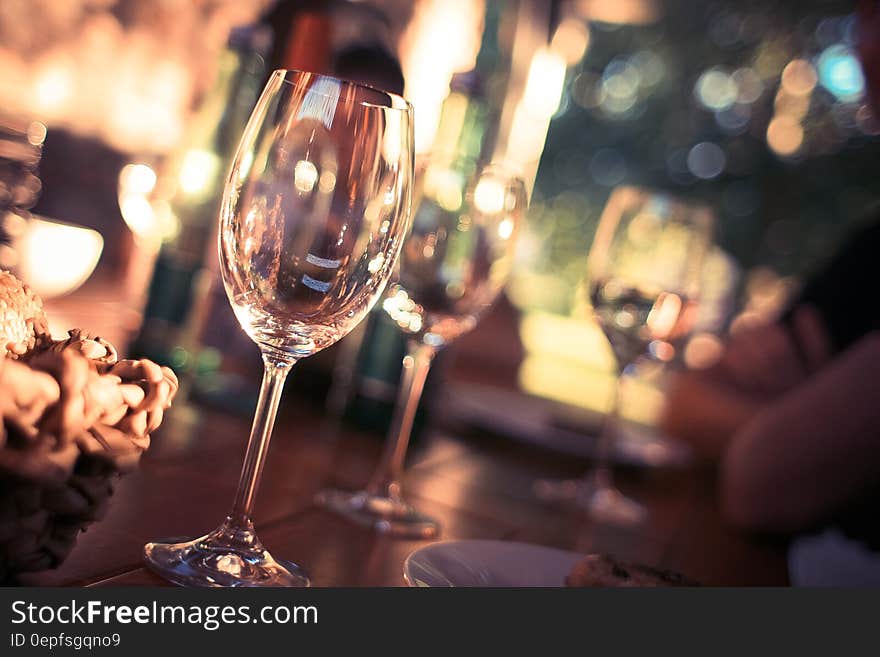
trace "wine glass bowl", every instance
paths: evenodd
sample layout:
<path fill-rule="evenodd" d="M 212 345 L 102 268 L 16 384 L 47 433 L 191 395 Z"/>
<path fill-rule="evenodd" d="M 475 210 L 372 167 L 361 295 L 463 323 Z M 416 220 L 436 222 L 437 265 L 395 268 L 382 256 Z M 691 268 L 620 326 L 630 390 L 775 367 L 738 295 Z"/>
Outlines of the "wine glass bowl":
<path fill-rule="evenodd" d="M 660 360 L 671 360 L 677 344 L 689 335 L 697 316 L 702 266 L 711 243 L 713 215 L 707 208 L 678 200 L 666 194 L 629 187 L 616 189 L 604 211 L 588 258 L 587 283 L 594 317 L 608 339 L 621 370 L 646 353 Z"/>
<path fill-rule="evenodd" d="M 319 504 L 358 523 L 397 536 L 428 538 L 438 535 L 440 525 L 411 506 L 402 496 L 401 475 L 410 432 L 426 377 L 435 353 L 474 327 L 499 295 L 512 269 L 517 228 L 528 205 L 524 181 L 500 165 L 481 166 L 471 160 L 448 163 L 428 163 L 420 180 L 421 200 L 414 215 L 413 226 L 403 248 L 397 280 L 388 287 L 381 306 L 408 338 L 409 350 L 403 361 L 403 373 L 398 399 L 381 462 L 368 485 L 358 492 L 324 490 L 316 497 Z"/>
<path fill-rule="evenodd" d="M 355 327 L 379 299 L 392 273 L 409 225 L 413 179 L 412 106 L 399 96 L 326 76 L 296 71 L 277 70 L 272 74 L 250 118 L 229 171 L 220 210 L 219 239 L 220 270 L 229 301 L 242 328 L 260 348 L 264 363 L 264 376 L 236 497 L 228 517 L 215 531 L 191 541 L 150 543 L 145 548 L 145 561 L 151 569 L 177 584 L 205 586 L 307 586 L 308 578 L 297 565 L 274 559 L 258 539 L 250 518 L 284 382 L 293 363 L 333 344 Z"/>
<path fill-rule="evenodd" d="M 397 96 L 319 75 L 292 73 L 274 75 L 266 86 L 272 100 L 255 111 L 256 122 L 248 126 L 230 174 L 221 212 L 220 250 L 222 276 L 232 307 L 245 332 L 260 345 L 301 359 L 335 343 L 359 323 L 377 300 L 390 276 L 405 233 L 411 194 L 412 159 L 409 117 L 405 101 Z"/>
<path fill-rule="evenodd" d="M 431 347 L 440 348 L 474 328 L 482 315 L 494 302 L 507 280 L 512 267 L 516 228 L 526 205 L 525 188 L 516 176 L 499 165 L 491 165 L 479 170 L 474 179 L 468 180 L 473 165 L 459 165 L 462 169 L 445 169 L 439 172 L 429 166 L 425 174 L 424 197 L 416 213 L 411 231 L 403 248 L 398 279 L 390 285 L 381 306 L 404 333 Z"/>

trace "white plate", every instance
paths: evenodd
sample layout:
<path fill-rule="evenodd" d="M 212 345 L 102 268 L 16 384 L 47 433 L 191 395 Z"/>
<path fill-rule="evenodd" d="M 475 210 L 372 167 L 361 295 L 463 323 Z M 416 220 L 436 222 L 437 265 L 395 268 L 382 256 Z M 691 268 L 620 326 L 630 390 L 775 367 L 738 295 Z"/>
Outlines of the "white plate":
<path fill-rule="evenodd" d="M 565 578 L 583 555 L 576 553 L 532 544 L 486 540 L 461 540 L 435 543 L 418 549 L 409 555 L 404 564 L 404 575 L 408 585 L 416 587 L 565 587 Z"/>

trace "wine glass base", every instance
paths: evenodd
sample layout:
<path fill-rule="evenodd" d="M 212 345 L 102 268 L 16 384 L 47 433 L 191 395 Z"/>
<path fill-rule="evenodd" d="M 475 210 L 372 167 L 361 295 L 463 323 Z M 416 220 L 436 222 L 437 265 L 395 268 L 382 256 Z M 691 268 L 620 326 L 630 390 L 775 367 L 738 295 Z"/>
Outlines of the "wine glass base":
<path fill-rule="evenodd" d="M 437 521 L 419 512 L 413 507 L 401 499 L 372 494 L 362 491 L 353 492 L 332 489 L 319 492 L 315 499 L 316 503 L 325 509 L 336 513 L 358 524 L 395 537 L 428 539 L 438 537 L 441 527 Z"/>
<path fill-rule="evenodd" d="M 604 524 L 625 527 L 640 526 L 647 518 L 647 511 L 644 506 L 627 497 L 616 488 L 609 486 L 596 485 L 587 479 L 547 480 L 542 479 L 535 482 L 533 490 L 539 499 L 546 502 L 566 502 L 575 504 L 587 512 L 590 518 Z"/>
<path fill-rule="evenodd" d="M 149 569 L 173 583 L 181 586 L 214 587 L 307 587 L 311 584 L 305 572 L 294 563 L 277 560 L 263 548 L 254 534 L 252 544 L 248 545 L 240 541 L 230 541 L 230 532 L 223 527 L 197 539 L 180 542 L 151 542 L 144 546 L 144 560 Z"/>

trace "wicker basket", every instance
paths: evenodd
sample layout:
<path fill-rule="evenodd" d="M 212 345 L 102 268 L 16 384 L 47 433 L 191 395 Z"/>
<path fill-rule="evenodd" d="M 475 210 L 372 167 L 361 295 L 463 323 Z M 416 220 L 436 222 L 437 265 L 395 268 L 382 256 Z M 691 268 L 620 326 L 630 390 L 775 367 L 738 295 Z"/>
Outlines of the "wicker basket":
<path fill-rule="evenodd" d="M 5 356 L 0 354 L 0 581 L 9 581 L 15 574 L 55 567 L 69 554 L 80 531 L 105 514 L 117 477 L 134 469 L 177 391 L 178 383 L 173 371 L 146 360 L 118 360 L 111 344 L 73 329 L 66 340 L 56 341 L 49 338 L 40 309 L 36 319 L 25 319 L 30 331 L 23 342 L 8 340 Z M 0 298 L 0 315 L 7 309 Z"/>

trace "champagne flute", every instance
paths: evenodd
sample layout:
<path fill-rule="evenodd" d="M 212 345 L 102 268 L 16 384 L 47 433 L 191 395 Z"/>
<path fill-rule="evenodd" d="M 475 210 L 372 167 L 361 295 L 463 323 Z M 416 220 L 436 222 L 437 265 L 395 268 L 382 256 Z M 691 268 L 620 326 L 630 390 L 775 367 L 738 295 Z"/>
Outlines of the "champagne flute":
<path fill-rule="evenodd" d="M 549 501 L 574 501 L 585 508 L 593 519 L 610 524 L 625 526 L 638 525 L 647 517 L 644 507 L 625 496 L 614 487 L 609 462 L 619 424 L 620 391 L 626 380 L 634 374 L 639 360 L 648 355 L 663 361 L 671 360 L 696 320 L 701 269 L 712 240 L 713 214 L 707 209 L 677 200 L 665 194 L 624 186 L 613 191 L 603 212 L 588 259 L 587 285 L 594 316 L 609 341 L 617 362 L 617 378 L 611 405 L 598 438 L 592 471 L 580 480 L 539 480 L 534 487 L 539 498 Z"/>
<path fill-rule="evenodd" d="M 264 376 L 236 497 L 229 515 L 217 529 L 202 537 L 182 543 L 150 543 L 145 546 L 145 563 L 163 577 L 182 585 L 217 586 L 308 586 L 309 579 L 297 565 L 274 559 L 257 538 L 251 517 L 255 498 L 285 378 L 295 362 L 328 347 L 352 330 L 379 299 L 395 266 L 409 224 L 413 178 L 412 108 L 402 97 L 323 75 L 278 69 L 271 76 L 249 120 L 227 178 L 220 214 L 219 251 L 222 277 L 230 303 L 241 326 L 262 351 Z"/>
<path fill-rule="evenodd" d="M 460 161 L 451 164 L 428 165 L 422 180 L 422 197 L 400 259 L 399 280 L 388 287 L 381 307 L 409 338 L 408 354 L 404 358 L 399 395 L 380 464 L 365 489 L 356 492 L 325 490 L 318 494 L 317 503 L 356 522 L 395 536 L 429 538 L 439 534 L 439 523 L 414 509 L 402 496 L 401 481 L 404 460 L 413 422 L 427 375 L 436 352 L 470 330 L 498 296 L 508 277 L 512 266 L 516 229 L 528 205 L 524 181 L 497 164 L 481 167 L 472 162 Z"/>

